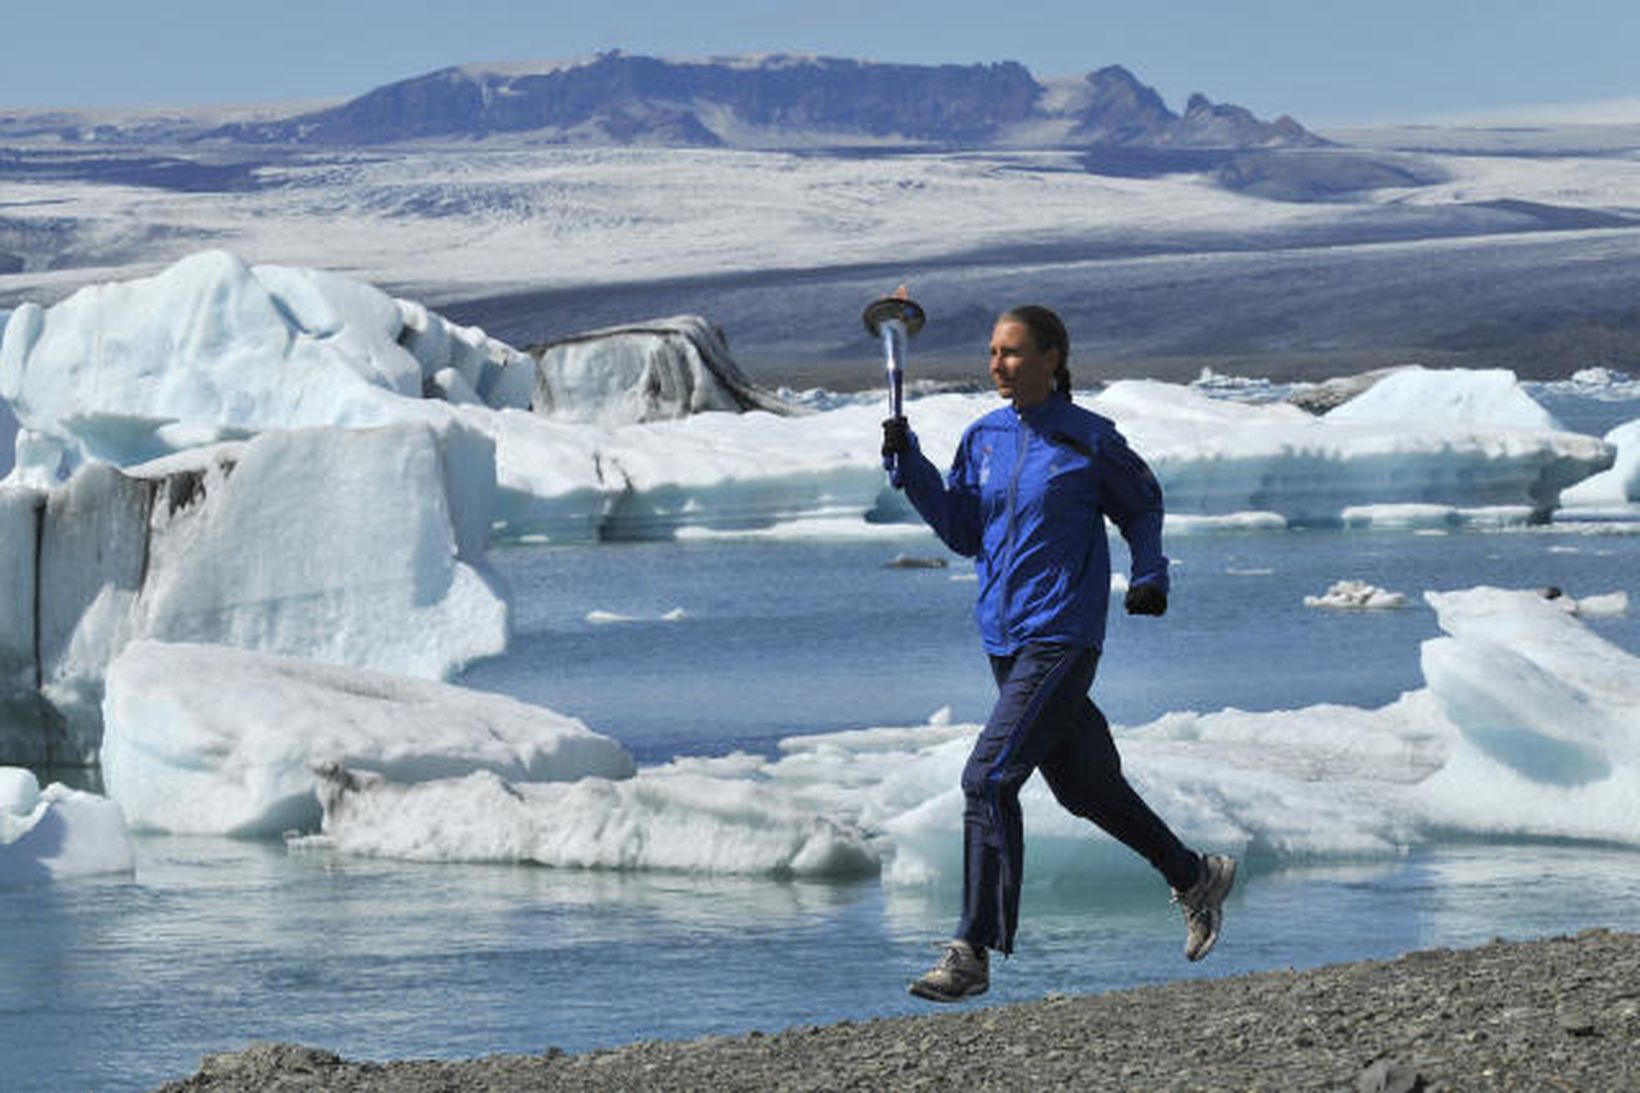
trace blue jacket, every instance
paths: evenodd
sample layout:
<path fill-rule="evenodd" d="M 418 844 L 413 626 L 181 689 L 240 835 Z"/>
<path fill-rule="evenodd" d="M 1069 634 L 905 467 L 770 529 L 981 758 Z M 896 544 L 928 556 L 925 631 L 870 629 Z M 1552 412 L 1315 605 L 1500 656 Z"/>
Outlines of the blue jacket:
<path fill-rule="evenodd" d="M 1074 405 L 1068 398 L 1057 394 L 1020 414 L 1009 404 L 981 417 L 966 429 L 945 480 L 917 446 L 900 459 L 902 484 L 910 501 L 939 537 L 955 552 L 975 558 L 979 589 L 975 611 L 986 652 L 1005 656 L 1032 642 L 1062 643 L 1102 648 L 1110 587 L 1110 557 L 1104 517 L 1112 519 L 1127 542 L 1132 556 L 1131 584 L 1151 583 L 1168 590 L 1168 560 L 1161 552 L 1163 497 L 1155 476 L 1108 419 Z"/>

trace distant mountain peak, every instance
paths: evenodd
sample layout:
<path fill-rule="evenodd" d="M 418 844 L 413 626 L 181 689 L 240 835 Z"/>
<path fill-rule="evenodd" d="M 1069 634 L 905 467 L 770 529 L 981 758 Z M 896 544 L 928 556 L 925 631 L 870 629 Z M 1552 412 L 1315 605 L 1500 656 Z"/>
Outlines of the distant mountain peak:
<path fill-rule="evenodd" d="M 227 126 L 213 132 L 213 137 L 252 142 L 337 145 L 365 145 L 424 139 L 478 139 L 513 134 L 548 143 L 764 147 L 898 143 L 942 147 L 1115 144 L 1148 146 L 1237 147 L 1324 143 L 1287 117 L 1279 123 L 1263 123 L 1246 110 L 1193 95 L 1182 117 L 1169 110 L 1157 92 L 1118 64 L 1091 71 L 1079 86 L 1058 82 L 1050 89 L 1018 62 L 958 65 L 892 64 L 796 53 L 763 53 L 690 60 L 666 59 L 614 51 L 566 62 L 499 62 L 458 65 L 379 87 L 345 103 L 275 121 Z"/>

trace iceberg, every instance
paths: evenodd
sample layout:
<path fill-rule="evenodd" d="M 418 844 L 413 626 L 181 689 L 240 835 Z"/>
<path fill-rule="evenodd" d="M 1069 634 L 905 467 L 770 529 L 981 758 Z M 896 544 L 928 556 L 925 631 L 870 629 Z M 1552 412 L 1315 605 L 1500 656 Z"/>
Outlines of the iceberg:
<path fill-rule="evenodd" d="M 93 462 L 44 497 L 25 491 L 0 491 L 0 533 L 5 534 L 6 579 L 19 593 L 0 610 L 0 662 L 10 666 L 0 696 L 27 702 L 35 687 L 66 720 L 68 740 L 53 762 L 94 762 L 101 733 L 100 701 L 106 668 L 132 640 L 207 642 L 438 678 L 506 648 L 508 607 L 483 561 L 494 489 L 492 453 L 486 438 L 455 426 L 438 435 L 426 425 L 400 424 L 376 428 L 269 431 L 247 442 L 202 448 L 124 470 Z"/>
<path fill-rule="evenodd" d="M 626 749 L 571 718 L 514 700 L 445 684 L 334 664 L 216 646 L 140 641 L 127 646 L 109 668 L 103 709 L 106 726 L 102 754 L 103 782 L 135 828 L 180 833 L 268 836 L 317 828 L 322 811 L 315 788 L 325 784 L 325 772 L 354 766 L 404 785 L 486 772 L 516 783 L 629 778 L 635 770 Z M 488 822 L 503 822 L 499 811 Z"/>
<path fill-rule="evenodd" d="M 1334 423 L 1406 425 L 1416 423 L 1442 424 L 1464 422 L 1496 427 L 1557 432 L 1562 427 L 1547 410 L 1524 390 L 1513 372 L 1501 369 L 1431 370 L 1417 365 L 1391 371 L 1360 393 L 1324 414 Z"/>
<path fill-rule="evenodd" d="M 446 684 L 221 647 L 144 642 L 131 643 L 110 667 L 104 704 L 103 780 L 134 828 L 179 833 L 291 837 L 291 846 L 424 860 L 525 861 L 568 867 L 666 869 L 785 876 L 842 876 L 877 872 L 877 850 L 857 824 L 821 811 L 777 788 L 708 774 L 724 766 L 683 761 L 639 772 L 619 743 L 551 710 Z"/>
<path fill-rule="evenodd" d="M 1246 511 L 1276 511 L 1290 524 L 1339 524 L 1346 512 L 1374 506 L 1445 505 L 1460 519 L 1470 512 L 1493 524 L 1506 509 L 1521 519 L 1544 519 L 1558 505 L 1560 491 L 1611 465 L 1612 447 L 1596 438 L 1552 429 L 1477 421 L 1464 398 L 1448 400 L 1460 410 L 1433 420 L 1356 420 L 1338 416 L 1352 401 L 1318 419 L 1289 404 L 1251 406 L 1211 399 L 1197 391 L 1151 381 L 1119 381 L 1089 402 L 1093 409 L 1114 419 L 1151 465 L 1163 487 L 1171 515 L 1221 515 Z M 1422 384 L 1468 389 L 1470 381 L 1464 372 L 1422 373 Z M 1360 399 L 1410 373 L 1402 371 L 1383 379 Z"/>
<path fill-rule="evenodd" d="M 708 411 L 740 412 L 755 409 L 788 414 L 795 409 L 784 401 L 756 387 L 733 361 L 724 332 L 699 316 L 687 315 L 590 332 L 542 346 L 539 351 L 538 373 L 531 404 L 535 412 L 551 418 L 611 426 L 684 417 Z"/>
<path fill-rule="evenodd" d="M 520 383 L 534 380 L 528 356 L 392 298 L 372 287 L 326 271 L 251 265 L 224 251 L 207 251 L 186 258 L 154 277 L 89 286 L 48 309 L 29 303 L 18 307 L 0 339 L 0 393 L 24 431 L 47 439 L 58 464 L 44 469 L 60 481 L 90 459 L 126 466 L 184 449 L 276 428 L 382 425 L 407 420 L 440 421 L 422 394 L 459 376 L 464 389 L 494 392 L 497 407 L 516 403 Z"/>
<path fill-rule="evenodd" d="M 747 780 L 726 780 L 678 769 L 649 769 L 624 782 L 592 777 L 571 783 L 518 783 L 486 771 L 460 778 L 401 785 L 377 775 L 360 777 L 346 770 L 331 770 L 320 793 L 324 806 L 323 835 L 297 841 L 297 847 L 321 847 L 352 854 L 429 861 L 525 862 L 560 867 L 838 878 L 878 873 L 881 862 L 866 836 L 855 823 L 820 812 L 794 795 Z"/>
<path fill-rule="evenodd" d="M 1427 595 L 1445 634 L 1422 645 L 1426 685 L 1376 710 L 1329 704 L 1277 712 L 1173 712 L 1145 725 L 1117 729 L 1126 771 L 1145 798 L 1192 844 L 1227 849 L 1254 860 L 1383 858 L 1440 839 L 1508 836 L 1598 840 L 1640 847 L 1640 661 L 1586 630 L 1573 605 L 1535 590 L 1476 589 Z M 889 885 L 953 884 L 961 877 L 962 767 L 978 727 L 935 718 L 928 725 L 844 731 L 783 740 L 778 755 L 677 759 L 618 782 L 595 779 L 539 786 L 491 774 L 414 782 L 334 773 L 324 791 L 323 835 L 303 843 L 340 852 L 430 860 L 528 861 L 572 867 L 838 875 L 876 869 Z M 1028 878 L 1049 879 L 1094 873 L 1143 875 L 1149 866 L 1059 807 L 1038 779 L 1024 790 Z"/>
<path fill-rule="evenodd" d="M 42 790 L 32 772 L 18 767 L 0 767 L 0 886 L 31 884 L 74 876 L 132 872 L 135 856 L 120 807 L 109 799 L 54 783 Z"/>
<path fill-rule="evenodd" d="M 1448 762 L 1418 790 L 1425 822 L 1446 829 L 1495 835 L 1603 840 L 1632 845 L 1640 841 L 1640 661 L 1589 632 L 1577 621 L 1576 606 L 1529 592 L 1482 589 L 1426 595 L 1448 637 L 1424 643 L 1421 662 L 1430 691 L 1461 736 Z"/>

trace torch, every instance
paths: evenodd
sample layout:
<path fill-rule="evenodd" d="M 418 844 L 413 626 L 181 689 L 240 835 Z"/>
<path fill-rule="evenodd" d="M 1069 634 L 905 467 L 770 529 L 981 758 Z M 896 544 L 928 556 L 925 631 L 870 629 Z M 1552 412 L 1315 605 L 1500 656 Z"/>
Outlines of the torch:
<path fill-rule="evenodd" d="M 889 392 L 889 410 L 891 419 L 903 417 L 903 379 L 907 342 L 924 327 L 926 317 L 922 308 L 908 297 L 906 288 L 902 285 L 894 294 L 874 301 L 864 310 L 863 321 L 868 332 L 881 340 L 885 358 Z M 896 488 L 901 484 L 898 455 L 893 455 L 889 470 L 891 481 Z"/>

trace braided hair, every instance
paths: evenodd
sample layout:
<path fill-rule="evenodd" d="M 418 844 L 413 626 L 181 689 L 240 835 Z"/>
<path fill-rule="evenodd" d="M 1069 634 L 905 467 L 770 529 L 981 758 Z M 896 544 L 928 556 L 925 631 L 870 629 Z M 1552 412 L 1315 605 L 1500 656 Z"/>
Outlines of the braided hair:
<path fill-rule="evenodd" d="M 1069 399 L 1071 395 L 1072 381 L 1068 365 L 1070 346 L 1068 331 L 1063 321 L 1053 310 L 1041 305 L 1029 304 L 1012 308 L 1001 315 L 1001 321 L 1017 322 L 1027 327 L 1038 351 L 1058 350 L 1059 362 L 1054 375 L 1054 391 Z"/>

